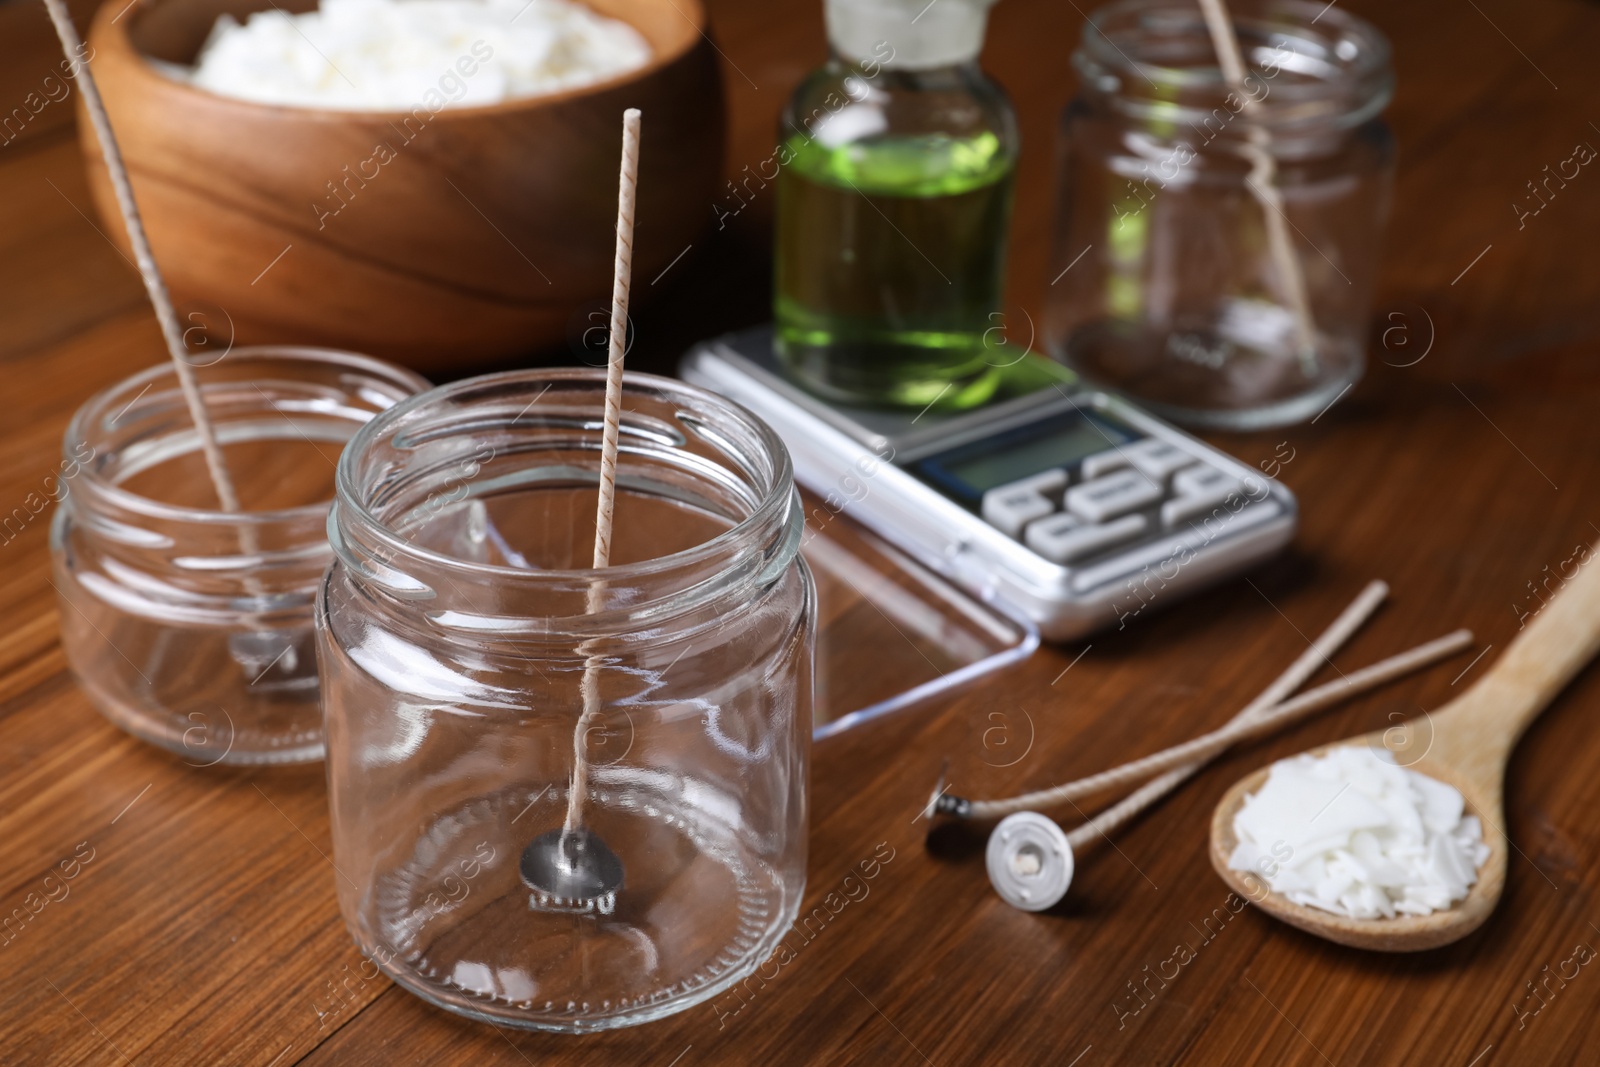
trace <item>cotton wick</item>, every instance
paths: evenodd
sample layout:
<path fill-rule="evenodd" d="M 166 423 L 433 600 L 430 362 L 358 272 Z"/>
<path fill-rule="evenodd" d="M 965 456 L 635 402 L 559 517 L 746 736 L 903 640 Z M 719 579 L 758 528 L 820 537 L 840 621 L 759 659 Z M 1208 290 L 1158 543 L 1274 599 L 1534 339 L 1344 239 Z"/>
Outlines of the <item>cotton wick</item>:
<path fill-rule="evenodd" d="M 1032 912 L 1052 907 L 1065 896 L 1073 877 L 1076 853 L 1108 835 L 1170 793 L 1234 742 L 1273 731 L 1343 699 L 1458 652 L 1472 644 L 1470 631 L 1460 630 L 1314 689 L 1293 700 L 1287 699 L 1344 645 L 1388 595 L 1386 583 L 1374 580 L 1284 673 L 1222 728 L 1173 748 L 1064 785 L 1004 800 L 971 800 L 944 793 L 942 776 L 927 809 L 932 814 L 967 819 L 1003 818 L 991 833 L 986 848 L 986 866 L 992 886 L 1012 906 Z M 1135 780 L 1163 772 L 1068 833 L 1048 817 L 1035 810 Z"/>
<path fill-rule="evenodd" d="M 1243 150 L 1252 167 L 1245 183 L 1262 208 L 1270 252 L 1282 281 L 1286 300 L 1293 317 L 1299 359 L 1308 378 L 1316 372 L 1316 335 L 1303 268 L 1291 242 L 1281 191 L 1276 182 L 1276 160 L 1267 148 L 1269 138 L 1265 126 L 1257 121 L 1248 124 L 1248 141 Z M 1253 114 L 1259 104 L 1245 89 L 1246 69 L 1232 17 L 1224 0 L 1198 0 L 1225 80 L 1242 101 L 1242 109 Z"/>
<path fill-rule="evenodd" d="M 134 254 L 137 266 L 157 318 L 192 421 L 200 437 L 202 451 L 217 498 L 224 512 L 239 512 L 241 508 L 193 372 L 183 340 L 183 332 L 162 276 L 153 256 L 120 150 L 87 60 L 81 59 L 85 48 L 62 0 L 43 0 L 68 60 L 74 67 Z"/>
<path fill-rule="evenodd" d="M 626 341 L 635 213 L 641 111 L 631 108 L 624 111 L 613 290 L 593 566 L 599 572 L 610 565 L 620 424 L 620 409 Z M 563 832 L 563 841 L 581 829 L 589 771 L 586 753 L 586 735 L 601 706 L 598 688 L 601 661 L 592 654 L 586 660 L 582 683 L 583 709 L 574 738 L 574 769 Z M 600 610 L 605 583 L 597 579 L 589 586 L 588 609 L 591 614 Z"/>
<path fill-rule="evenodd" d="M 1469 648 L 1472 642 L 1471 630 L 1460 629 L 1445 636 L 1351 673 L 1252 716 L 1240 715 L 1222 727 L 1184 743 L 1109 770 L 1048 789 L 1005 800 L 973 800 L 945 795 L 940 797 L 934 813 L 955 815 L 961 818 L 992 819 L 1016 811 L 1047 808 L 1120 787 L 1190 764 L 1210 760 L 1235 744 L 1272 734 L 1327 708 Z"/>
<path fill-rule="evenodd" d="M 1282 724 L 1394 677 L 1395 666 L 1420 667 L 1419 649 L 1344 679 L 1344 685 L 1329 685 L 1306 695 L 1302 702 L 1283 703 L 1342 647 L 1388 596 L 1388 585 L 1373 580 L 1288 668 L 1220 730 L 1156 754 L 1074 782 L 1004 800 L 974 800 L 946 795 L 935 806 L 936 813 L 976 819 L 994 818 L 1036 807 L 1047 807 L 1111 787 L 1137 781 L 1165 769 L 1165 773 L 1080 828 L 1073 847 L 1079 847 L 1097 833 L 1121 824 L 1175 788 L 1220 752 L 1279 709 L 1292 709 L 1272 720 Z M 1452 646 L 1457 634 L 1445 641 Z"/>
<path fill-rule="evenodd" d="M 1472 632 L 1462 629 L 1356 671 L 1292 699 L 1286 699 L 1343 645 L 1375 610 L 1388 593 L 1386 584 L 1374 581 L 1356 599 L 1282 675 L 1226 725 L 1190 741 L 1103 772 L 1047 789 L 1005 799 L 974 800 L 945 792 L 943 772 L 924 813 L 964 820 L 986 820 L 1032 813 L 1149 778 L 1145 784 L 1059 839 L 1068 850 L 1080 850 L 1103 838 L 1157 802 L 1233 744 L 1280 730 L 1314 713 L 1458 653 L 1472 645 Z"/>

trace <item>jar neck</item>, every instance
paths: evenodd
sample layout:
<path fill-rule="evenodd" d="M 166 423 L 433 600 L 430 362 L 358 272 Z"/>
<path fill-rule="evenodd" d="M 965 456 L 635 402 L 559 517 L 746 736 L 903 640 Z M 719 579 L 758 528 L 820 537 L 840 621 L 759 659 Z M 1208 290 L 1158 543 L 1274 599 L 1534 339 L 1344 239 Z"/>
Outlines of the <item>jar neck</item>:
<path fill-rule="evenodd" d="M 940 65 L 915 68 L 879 66 L 851 58 L 834 49 L 830 54 L 829 63 L 835 72 L 848 80 L 846 88 L 850 90 L 858 79 L 863 88 L 847 95 L 856 100 L 870 90 L 892 93 L 917 92 L 948 92 L 998 91 L 998 87 L 983 71 L 976 57 Z"/>
<path fill-rule="evenodd" d="M 787 452 L 773 432 L 746 412 L 703 390 L 654 375 L 626 374 L 618 463 L 614 566 L 595 570 L 591 557 L 603 424 L 604 372 L 585 368 L 508 372 L 454 383 L 413 399 L 363 429 L 340 459 L 337 500 L 329 519 L 329 540 L 351 583 L 395 626 L 412 625 L 446 641 L 532 644 L 639 640 L 666 629 L 676 633 L 727 614 L 779 580 L 795 560 L 803 521 Z"/>
<path fill-rule="evenodd" d="M 1093 13 L 1074 58 L 1084 98 L 1172 141 L 1192 141 L 1197 131 L 1203 140 L 1245 141 L 1253 130 L 1264 130 L 1274 142 L 1321 137 L 1360 126 L 1377 116 L 1392 97 L 1394 82 L 1388 42 L 1374 26 L 1339 9 L 1304 0 L 1272 0 L 1235 13 L 1234 22 L 1247 72 L 1241 87 L 1225 81 L 1200 9 L 1185 0 L 1120 0 Z"/>
<path fill-rule="evenodd" d="M 324 528 L 332 497 L 333 456 L 374 414 L 429 386 L 424 378 L 365 356 L 319 349 L 261 347 L 236 349 L 194 373 L 231 481 L 245 510 L 231 513 L 218 507 L 199 438 L 173 368 L 163 362 L 94 396 L 76 413 L 65 434 L 56 497 L 79 545 L 95 554 L 108 569 L 129 582 L 158 581 L 168 590 L 227 592 L 230 586 L 251 596 L 309 589 L 329 560 Z M 326 463 L 325 472 L 286 469 L 282 458 L 290 449 L 308 464 Z"/>
<path fill-rule="evenodd" d="M 1015 116 L 1003 91 L 982 72 L 976 61 L 922 70 L 880 70 L 871 75 L 837 54 L 794 93 L 786 106 L 779 126 L 795 152 L 814 147 L 828 153 L 852 144 L 940 138 L 969 138 L 993 134 L 999 150 L 1008 161 L 1016 156 L 1017 140 Z"/>

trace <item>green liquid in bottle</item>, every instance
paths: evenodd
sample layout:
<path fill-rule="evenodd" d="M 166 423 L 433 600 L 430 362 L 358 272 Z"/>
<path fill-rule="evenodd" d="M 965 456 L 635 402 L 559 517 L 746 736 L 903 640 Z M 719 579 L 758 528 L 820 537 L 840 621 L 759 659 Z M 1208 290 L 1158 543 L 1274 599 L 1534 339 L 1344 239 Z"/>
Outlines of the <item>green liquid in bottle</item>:
<path fill-rule="evenodd" d="M 779 351 L 792 370 L 819 394 L 843 401 L 898 406 L 968 406 L 983 402 L 994 388 L 1002 295 L 1006 230 L 1012 197 L 1013 162 L 994 133 L 966 137 L 935 135 L 892 137 L 829 148 L 799 135 L 786 145 L 792 154 L 778 181 L 775 313 Z"/>

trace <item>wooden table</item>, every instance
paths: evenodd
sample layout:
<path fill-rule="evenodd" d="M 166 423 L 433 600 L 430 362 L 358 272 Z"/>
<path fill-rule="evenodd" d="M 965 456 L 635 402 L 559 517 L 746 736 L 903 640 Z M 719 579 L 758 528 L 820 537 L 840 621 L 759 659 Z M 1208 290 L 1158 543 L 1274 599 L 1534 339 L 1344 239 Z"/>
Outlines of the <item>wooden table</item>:
<path fill-rule="evenodd" d="M 1578 141 L 1600 144 L 1600 92 L 1592 56 L 1600 9 L 1574 3 L 1434 0 L 1398 5 L 1353 4 L 1394 38 L 1401 89 L 1389 113 L 1401 148 L 1397 194 L 1366 382 L 1311 425 L 1217 442 L 1251 463 L 1293 451 L 1281 474 L 1304 502 L 1303 526 L 1291 553 L 1253 575 L 1089 641 L 1047 650 L 948 701 L 888 717 L 817 745 L 808 909 L 868 857 L 892 854 L 869 889 L 754 992 L 621 1033 L 576 1039 L 499 1031 L 437 1011 L 380 979 L 364 981 L 335 907 L 321 772 L 199 772 L 110 728 L 73 686 L 63 667 L 42 515 L 0 543 L 0 915 L 37 905 L 48 870 L 76 855 L 78 876 L 0 943 L 0 1061 L 9 1064 L 779 1064 L 1548 1064 L 1596 1061 L 1600 972 L 1550 978 L 1579 946 L 1599 945 L 1600 733 L 1592 722 L 1600 679 L 1586 671 L 1526 736 L 1511 768 L 1507 819 L 1515 848 L 1502 907 L 1486 928 L 1456 946 L 1405 959 L 1338 949 L 1246 909 L 1235 916 L 1204 855 L 1209 810 L 1228 783 L 1266 760 L 1438 706 L 1472 681 L 1515 634 L 1531 588 L 1600 531 L 1600 272 L 1595 265 L 1600 179 L 1581 175 L 1520 230 L 1510 203 Z M 945 758 L 960 790 L 981 795 L 1039 786 L 1099 769 L 1220 724 L 1279 671 L 1370 577 L 1392 582 L 1393 601 L 1336 660 L 1348 669 L 1466 624 L 1487 654 L 1469 666 L 1471 654 L 1220 762 L 1104 848 L 1082 855 L 1069 903 L 1043 916 L 1008 909 L 986 885 L 979 834 L 939 833 L 929 849 L 918 813 Z M 0 516 L 42 489 L 70 411 L 91 391 L 160 358 L 159 339 L 131 270 L 95 228 L 65 105 L 51 103 L 0 156 L 0 353 L 8 385 L 0 451 Z M 1009 0 L 995 11 L 985 61 L 1016 97 L 1025 138 L 1009 310 L 1038 310 L 1044 287 L 1052 124 L 1073 87 L 1067 62 L 1083 17 L 1073 2 Z M 731 103 L 730 175 L 770 153 L 776 113 L 794 82 L 823 55 L 818 4 L 713 3 Z M 759 200 L 689 261 L 674 296 L 640 317 L 641 360 L 666 365 L 690 338 L 761 318 L 768 200 Z M 54 61 L 43 15 L 18 0 L 0 4 L 0 110 L 8 111 Z M 1170 980 L 1148 980 L 1183 943 L 1194 955 Z"/>

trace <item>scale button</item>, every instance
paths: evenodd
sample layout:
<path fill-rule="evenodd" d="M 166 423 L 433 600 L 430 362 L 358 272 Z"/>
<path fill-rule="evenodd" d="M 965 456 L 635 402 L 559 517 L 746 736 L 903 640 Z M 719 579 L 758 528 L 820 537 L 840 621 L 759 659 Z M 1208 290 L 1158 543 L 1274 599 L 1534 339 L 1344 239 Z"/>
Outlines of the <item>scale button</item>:
<path fill-rule="evenodd" d="M 1011 537 L 1020 537 L 1024 528 L 1028 523 L 1053 513 L 1057 508 L 1036 488 L 1022 483 L 994 488 L 984 494 L 981 508 L 982 518 Z"/>
<path fill-rule="evenodd" d="M 1191 453 L 1176 445 L 1158 438 L 1149 438 L 1123 448 L 1123 453 L 1131 465 L 1159 484 L 1164 484 L 1176 472 L 1192 464 L 1195 460 Z"/>
<path fill-rule="evenodd" d="M 1204 464 L 1197 464 L 1176 473 L 1173 480 L 1175 495 L 1162 506 L 1161 517 L 1163 525 L 1170 527 L 1190 520 L 1203 513 L 1212 511 L 1224 505 L 1230 497 L 1244 489 L 1244 483 L 1234 475 Z"/>
<path fill-rule="evenodd" d="M 1067 564 L 1142 535 L 1147 527 L 1147 521 L 1143 515 L 1128 515 L 1107 524 L 1088 525 L 1067 512 L 1033 522 L 1027 529 L 1026 545 L 1045 558 L 1059 564 Z"/>
<path fill-rule="evenodd" d="M 1173 479 L 1174 492 L 1181 495 L 1196 495 L 1213 493 L 1220 489 L 1233 490 L 1242 486 L 1240 480 L 1227 472 L 1203 463 L 1197 463 L 1178 472 Z"/>
<path fill-rule="evenodd" d="M 1026 488 L 1032 489 L 1048 497 L 1054 496 L 1057 500 L 1069 480 L 1067 471 L 1063 468 L 1054 468 L 1005 485 L 1001 489 L 1006 490 Z"/>
<path fill-rule="evenodd" d="M 1127 469 L 1077 486 L 1066 491 L 1064 501 L 1067 510 L 1088 522 L 1095 523 L 1109 520 L 1159 501 L 1163 495 L 1161 487 L 1137 470 Z"/>
<path fill-rule="evenodd" d="M 1126 449 L 1114 448 L 1085 457 L 1081 463 L 1081 474 L 1084 481 L 1100 477 L 1105 474 L 1128 467 L 1131 463 L 1125 454 Z"/>

